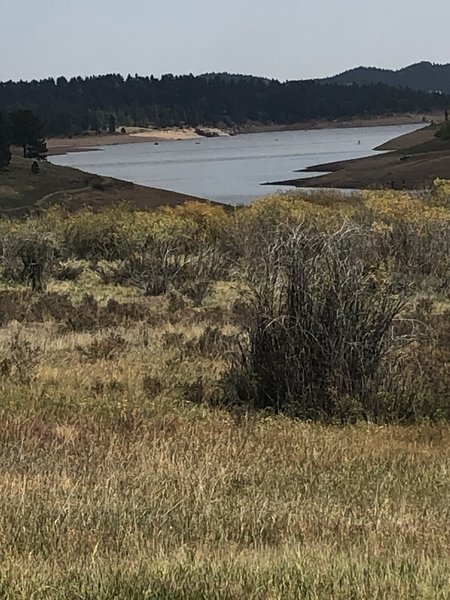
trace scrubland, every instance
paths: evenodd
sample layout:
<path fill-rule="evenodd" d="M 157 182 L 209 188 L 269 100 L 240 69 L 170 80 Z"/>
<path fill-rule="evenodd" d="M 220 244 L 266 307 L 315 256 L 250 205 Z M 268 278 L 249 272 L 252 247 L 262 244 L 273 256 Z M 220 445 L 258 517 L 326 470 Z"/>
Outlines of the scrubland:
<path fill-rule="evenodd" d="M 86 209 L 71 214 L 57 207 L 25 220 L 0 220 L 2 255 L 0 289 L 0 597 L 11 599 L 214 598 L 245 599 L 449 598 L 450 592 L 450 427 L 450 303 L 450 188 L 439 180 L 431 191 L 413 195 L 402 192 L 368 192 L 362 195 L 286 193 L 231 212 L 208 204 L 189 204 L 149 213 L 118 206 L 95 214 Z"/>

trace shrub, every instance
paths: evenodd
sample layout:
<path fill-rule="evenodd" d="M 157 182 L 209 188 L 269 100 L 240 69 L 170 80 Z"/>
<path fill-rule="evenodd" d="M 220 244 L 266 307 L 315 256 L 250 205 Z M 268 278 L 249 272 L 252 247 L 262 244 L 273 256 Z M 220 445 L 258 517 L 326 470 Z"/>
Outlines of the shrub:
<path fill-rule="evenodd" d="M 214 283 L 220 280 L 228 279 L 231 265 L 231 256 L 218 244 L 213 245 L 207 245 L 191 256 L 185 266 L 182 279 L 179 284 L 179 288 L 182 293 L 192 300 L 194 306 L 200 306 L 205 298 L 210 293 Z"/>
<path fill-rule="evenodd" d="M 228 276 L 229 269 L 228 256 L 216 245 L 207 245 L 193 252 L 183 240 L 154 236 L 147 237 L 145 245 L 141 250 L 133 253 L 124 260 L 112 262 L 100 262 L 95 269 L 105 283 L 130 284 L 142 290 L 143 294 L 149 296 L 156 296 L 165 294 L 171 289 L 176 289 L 191 299 L 195 305 L 200 305 L 205 297 L 209 292 L 213 283 L 223 277 Z"/>
<path fill-rule="evenodd" d="M 175 280 L 181 280 L 183 270 L 188 260 L 184 247 L 177 239 L 167 239 L 149 235 L 144 246 L 138 251 L 132 252 L 125 258 L 116 262 L 100 263 L 97 267 L 97 271 L 105 283 L 126 284 L 134 285 L 142 291 L 144 295 L 153 296 L 161 295 L 167 292 L 170 284 L 174 284 Z"/>
<path fill-rule="evenodd" d="M 120 260 L 124 259 L 139 246 L 139 229 L 136 225 L 139 214 L 124 206 L 114 206 L 96 214 L 89 210 L 82 210 L 68 217 L 62 226 L 65 246 L 70 256 L 80 259 L 87 259 L 96 262 L 102 260 Z"/>
<path fill-rule="evenodd" d="M 24 228 L 5 235 L 1 240 L 2 254 L 1 261 L 3 278 L 15 281 L 22 281 L 30 283 L 32 290 L 38 292 L 44 292 L 46 285 L 46 281 L 59 251 L 59 245 L 54 235 L 39 231 L 30 231 Z"/>
<path fill-rule="evenodd" d="M 379 280 L 368 264 L 360 258 L 368 239 L 356 229 L 344 228 L 334 235 L 324 234 L 302 225 L 289 233 L 280 232 L 279 239 L 268 246 L 258 271 L 248 272 L 253 310 L 248 329 L 230 372 L 233 392 L 237 401 L 261 409 L 269 408 L 307 418 L 337 418 L 341 420 L 357 417 L 380 418 L 377 408 L 376 397 L 381 385 L 381 366 L 386 353 L 394 348 L 396 341 L 392 335 L 392 323 L 404 303 L 392 295 L 389 284 Z"/>
<path fill-rule="evenodd" d="M 39 363 L 40 357 L 40 352 L 35 348 L 17 332 L 10 341 L 6 353 L 0 360 L 0 377 L 13 378 L 23 384 L 29 385 L 34 381 L 36 374 L 36 369 Z"/>
<path fill-rule="evenodd" d="M 450 123 L 446 120 L 442 125 L 440 129 L 437 131 L 435 135 L 440 139 L 444 141 L 450 140 Z"/>
<path fill-rule="evenodd" d="M 435 420 L 450 418 L 450 375 L 448 367 L 450 360 L 450 313 L 448 309 L 442 312 L 431 298 L 419 299 L 414 308 L 396 323 L 395 327 L 399 334 L 409 338 L 414 341 L 396 354 L 395 359 L 384 365 L 387 372 L 383 393 L 386 401 L 383 406 L 385 414 L 402 412 L 410 422 L 424 418 Z"/>
<path fill-rule="evenodd" d="M 79 346 L 78 350 L 82 358 L 89 362 L 93 363 L 99 360 L 110 360 L 117 357 L 119 355 L 125 350 L 127 344 L 124 338 L 115 334 L 110 334 L 103 338 L 96 338 L 87 346 Z"/>

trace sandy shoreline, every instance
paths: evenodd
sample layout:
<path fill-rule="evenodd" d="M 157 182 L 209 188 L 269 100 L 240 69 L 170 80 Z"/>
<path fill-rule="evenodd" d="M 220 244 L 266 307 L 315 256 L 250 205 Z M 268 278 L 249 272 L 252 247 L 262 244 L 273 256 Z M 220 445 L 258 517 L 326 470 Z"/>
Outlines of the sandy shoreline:
<path fill-rule="evenodd" d="M 123 144 L 176 141 L 190 139 L 198 139 L 202 137 L 196 133 L 193 128 L 174 129 L 147 131 L 139 130 L 123 134 L 119 132 L 112 134 L 105 133 L 101 134 L 92 134 L 70 138 L 49 138 L 47 141 L 48 152 L 49 156 L 59 155 L 68 153 L 90 151 L 98 150 L 101 146 L 105 146 Z"/>
<path fill-rule="evenodd" d="M 114 134 L 92 134 L 70 138 L 48 138 L 47 143 L 49 157 L 68 153 L 98 150 L 102 146 L 138 143 L 147 143 L 152 142 L 156 143 L 194 139 L 201 140 L 204 136 L 197 134 L 194 128 L 178 128 L 147 130 L 136 128 L 128 128 L 128 132 L 123 134 L 118 132 Z M 222 135 L 238 134 L 261 133 L 281 131 L 294 131 L 320 129 L 388 126 L 395 125 L 416 124 L 437 119 L 438 115 L 422 113 L 418 114 L 406 114 L 368 118 L 357 118 L 349 120 L 311 121 L 286 125 L 268 124 L 255 124 L 248 126 L 238 127 L 228 131 L 214 130 Z"/>

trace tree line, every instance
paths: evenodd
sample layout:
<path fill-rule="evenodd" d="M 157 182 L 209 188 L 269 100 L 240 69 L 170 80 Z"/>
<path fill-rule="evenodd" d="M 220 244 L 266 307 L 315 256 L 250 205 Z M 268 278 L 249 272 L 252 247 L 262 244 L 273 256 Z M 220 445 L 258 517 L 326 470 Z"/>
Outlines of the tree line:
<path fill-rule="evenodd" d="M 0 168 L 7 166 L 11 159 L 11 153 L 10 146 L 12 145 L 21 147 L 25 158 L 44 159 L 47 153 L 47 148 L 45 140 L 43 136 L 44 125 L 41 119 L 31 112 L 33 111 L 20 109 L 13 112 L 7 113 L 0 113 Z"/>
<path fill-rule="evenodd" d="M 27 82 L 0 82 L 0 111 L 30 110 L 44 122 L 43 134 L 71 136 L 91 130 L 100 131 L 110 128 L 111 114 L 119 126 L 152 126 L 162 127 L 207 125 L 212 126 L 239 127 L 254 123 L 271 124 L 288 124 L 317 119 L 349 118 L 355 116 L 372 116 L 405 112 L 425 112 L 448 107 L 450 97 L 443 94 L 393 87 L 380 83 L 369 85 L 347 85 L 323 84 L 313 81 L 279 81 L 247 76 L 230 76 L 226 74 L 212 74 L 205 76 L 184 75 L 180 76 L 164 75 L 160 78 L 112 74 L 100 76 L 49 79 Z"/>

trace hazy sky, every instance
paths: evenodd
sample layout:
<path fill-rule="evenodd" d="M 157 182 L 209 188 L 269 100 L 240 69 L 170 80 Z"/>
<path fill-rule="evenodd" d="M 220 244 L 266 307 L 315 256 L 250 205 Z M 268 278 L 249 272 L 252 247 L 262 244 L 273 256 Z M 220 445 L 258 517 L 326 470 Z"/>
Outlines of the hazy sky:
<path fill-rule="evenodd" d="M 229 71 L 274 77 L 282 80 L 327 76 L 355 66 L 364 65 L 398 68 L 417 61 L 450 62 L 450 37 L 448 33 L 449 0 L 273 0 L 44 0 L 40 2 L 28 0 L 0 0 L 0 80 L 112 73 L 154 75 Z"/>

